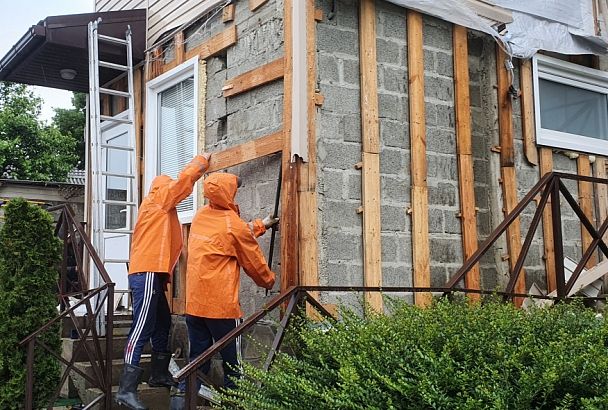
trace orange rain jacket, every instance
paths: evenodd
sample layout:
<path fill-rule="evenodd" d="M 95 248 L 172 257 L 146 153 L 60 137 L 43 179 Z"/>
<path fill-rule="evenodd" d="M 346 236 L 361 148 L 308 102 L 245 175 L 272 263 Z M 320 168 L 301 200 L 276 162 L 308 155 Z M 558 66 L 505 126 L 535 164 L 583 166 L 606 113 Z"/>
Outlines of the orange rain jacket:
<path fill-rule="evenodd" d="M 209 167 L 208 161 L 202 156 L 198 155 L 181 171 L 176 181 L 165 175 L 157 176 L 152 182 L 150 191 L 139 207 L 138 216 L 133 235 L 130 255 L 129 274 L 144 272 L 159 272 L 171 275 L 180 255 L 183 246 L 182 229 L 177 215 L 176 205 L 191 194 L 195 183 Z"/>
<path fill-rule="evenodd" d="M 186 284 L 186 314 L 208 318 L 241 318 L 242 314 L 239 301 L 240 275 L 240 266 L 253 279 L 256 284 L 270 290 L 275 283 L 275 275 L 269 268 L 255 237 L 263 234 L 266 230 L 261 220 L 257 220 L 250 226 L 240 218 L 238 208 L 234 201 L 237 190 L 237 176 L 226 173 L 213 173 L 207 177 L 204 183 L 204 194 L 209 200 L 209 205 L 199 209 L 192 222 L 188 243 L 188 258 Z"/>

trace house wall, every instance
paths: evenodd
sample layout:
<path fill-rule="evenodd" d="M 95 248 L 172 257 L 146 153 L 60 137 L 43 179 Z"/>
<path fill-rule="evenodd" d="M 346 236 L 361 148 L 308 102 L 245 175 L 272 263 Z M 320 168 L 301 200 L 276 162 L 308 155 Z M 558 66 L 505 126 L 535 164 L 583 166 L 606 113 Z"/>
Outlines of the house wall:
<path fill-rule="evenodd" d="M 67 203 L 71 206 L 75 213 L 76 221 L 84 221 L 84 187 L 82 186 L 65 184 L 60 186 L 50 186 L 26 184 L 21 184 L 13 182 L 0 182 L 0 200 L 8 200 L 19 197 L 36 203 L 45 204 L 51 206 Z M 0 219 L 3 214 L 3 208 L 0 206 Z"/>

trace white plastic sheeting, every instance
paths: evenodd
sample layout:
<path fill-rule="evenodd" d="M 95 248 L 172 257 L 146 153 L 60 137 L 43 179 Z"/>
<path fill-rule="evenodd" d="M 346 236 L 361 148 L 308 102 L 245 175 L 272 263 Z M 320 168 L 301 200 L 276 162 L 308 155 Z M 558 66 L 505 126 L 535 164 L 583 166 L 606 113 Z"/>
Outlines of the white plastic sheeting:
<path fill-rule="evenodd" d="M 443 19 L 447 21 L 489 34 L 506 44 L 510 54 L 517 57 L 529 58 L 539 50 L 551 51 L 563 54 L 608 54 L 608 37 L 597 37 L 595 33 L 592 0 L 492 0 L 495 5 L 512 11 L 513 22 L 507 24 L 507 31 L 500 35 L 487 19 L 479 17 L 468 1 L 462 0 L 388 0 L 392 3 Z M 605 0 L 600 0 L 600 13 L 606 9 Z M 601 18 L 600 27 L 604 26 L 606 14 L 600 14 Z"/>

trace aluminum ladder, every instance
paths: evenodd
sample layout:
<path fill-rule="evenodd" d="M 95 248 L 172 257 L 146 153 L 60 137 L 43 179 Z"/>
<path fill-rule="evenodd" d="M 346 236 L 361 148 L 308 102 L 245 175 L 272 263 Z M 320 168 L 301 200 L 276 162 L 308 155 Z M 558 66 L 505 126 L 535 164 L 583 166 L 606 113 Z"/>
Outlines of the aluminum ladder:
<path fill-rule="evenodd" d="M 130 246 L 137 213 L 138 187 L 135 129 L 134 89 L 132 52 L 132 35 L 130 26 L 126 26 L 125 39 L 99 34 L 99 27 L 102 22 L 101 18 L 88 24 L 89 68 L 89 126 L 90 132 L 89 143 L 92 177 L 91 201 L 92 205 L 91 216 L 91 230 L 92 242 L 111 277 L 109 266 L 113 264 L 115 269 L 118 265 L 126 271 Z M 125 235 L 128 240 L 127 258 L 111 258 L 106 253 L 106 239 L 110 234 Z M 122 91 L 100 87 L 100 68 L 113 70 L 117 77 L 127 77 L 127 91 Z M 116 115 L 101 115 L 101 95 L 116 96 L 126 99 L 126 110 Z M 125 47 L 126 64 L 103 61 L 99 58 L 99 43 L 108 44 L 112 47 Z M 126 226 L 116 229 L 108 228 L 106 219 L 109 206 L 121 207 L 121 211 L 126 213 Z M 107 141 L 102 130 L 119 125 L 127 128 L 127 144 L 112 144 Z M 114 181 L 126 181 L 126 194 L 124 199 L 108 199 L 108 182 L 112 177 Z M 128 156 L 127 173 L 112 172 L 109 168 L 109 157 L 118 153 Z M 93 271 L 91 275 L 91 289 L 101 286 L 99 272 Z M 117 288 L 117 292 L 122 296 L 127 290 Z"/>

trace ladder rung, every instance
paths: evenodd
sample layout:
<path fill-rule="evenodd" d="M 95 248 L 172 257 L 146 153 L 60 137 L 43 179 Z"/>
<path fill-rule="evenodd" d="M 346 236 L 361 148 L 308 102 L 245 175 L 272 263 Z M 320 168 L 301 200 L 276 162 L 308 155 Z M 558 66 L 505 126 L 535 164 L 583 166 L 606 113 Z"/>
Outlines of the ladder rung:
<path fill-rule="evenodd" d="M 134 151 L 134 147 L 116 145 L 106 144 L 101 144 L 101 146 L 102 148 L 118 150 L 125 151 Z"/>
<path fill-rule="evenodd" d="M 100 86 L 99 90 L 101 93 L 118 96 L 126 98 L 130 98 L 130 94 L 127 92 L 116 90 L 105 88 L 101 88 Z"/>
<path fill-rule="evenodd" d="M 125 230 L 115 229 L 105 229 L 104 228 L 103 233 L 118 234 L 122 234 L 129 235 L 133 234 L 133 231 L 131 230 L 123 229 Z"/>
<path fill-rule="evenodd" d="M 128 178 L 132 179 L 135 178 L 135 175 L 131 174 L 111 173 L 113 172 L 102 171 L 101 175 L 107 176 L 123 178 Z"/>
<path fill-rule="evenodd" d="M 117 116 L 112 116 L 100 115 L 100 119 L 103 121 L 110 121 L 127 124 L 131 124 L 132 122 L 130 119 L 126 118 L 121 118 Z"/>
<path fill-rule="evenodd" d="M 128 71 L 128 66 L 119 64 L 102 61 L 99 61 L 99 66 L 102 67 L 108 68 L 121 71 Z"/>
<path fill-rule="evenodd" d="M 109 259 L 109 258 L 102 261 L 105 263 L 127 263 L 131 261 L 128 259 Z"/>
<path fill-rule="evenodd" d="M 112 205 L 131 206 L 137 206 L 137 203 L 128 201 L 108 200 L 102 200 L 101 202 L 104 204 L 108 205 Z"/>
<path fill-rule="evenodd" d="M 103 35 L 99 34 L 98 37 L 99 40 L 104 41 L 110 43 L 125 45 L 127 45 L 127 40 L 119 38 Z"/>

